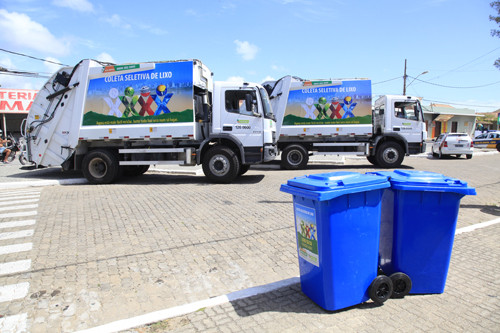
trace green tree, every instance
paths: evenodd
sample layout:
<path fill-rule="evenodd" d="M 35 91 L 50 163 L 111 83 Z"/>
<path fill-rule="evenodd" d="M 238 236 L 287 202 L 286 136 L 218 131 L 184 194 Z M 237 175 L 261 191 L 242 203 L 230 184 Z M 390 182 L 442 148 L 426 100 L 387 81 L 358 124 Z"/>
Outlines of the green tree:
<path fill-rule="evenodd" d="M 496 11 L 498 15 L 496 16 L 490 15 L 489 18 L 492 21 L 496 22 L 496 23 L 500 28 L 500 1 L 494 1 L 490 3 L 490 6 Z M 500 37 L 500 30 L 496 29 L 492 29 L 490 34 L 494 37 Z M 499 58 L 495 61 L 494 65 L 499 69 L 500 69 L 500 58 Z"/>

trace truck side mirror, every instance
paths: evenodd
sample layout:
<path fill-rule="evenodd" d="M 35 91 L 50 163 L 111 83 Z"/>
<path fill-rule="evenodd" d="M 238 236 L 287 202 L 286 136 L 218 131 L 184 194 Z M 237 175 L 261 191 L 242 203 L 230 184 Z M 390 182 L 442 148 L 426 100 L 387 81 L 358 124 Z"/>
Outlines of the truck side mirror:
<path fill-rule="evenodd" d="M 380 109 L 379 111 L 379 115 L 384 115 L 384 109 Z"/>

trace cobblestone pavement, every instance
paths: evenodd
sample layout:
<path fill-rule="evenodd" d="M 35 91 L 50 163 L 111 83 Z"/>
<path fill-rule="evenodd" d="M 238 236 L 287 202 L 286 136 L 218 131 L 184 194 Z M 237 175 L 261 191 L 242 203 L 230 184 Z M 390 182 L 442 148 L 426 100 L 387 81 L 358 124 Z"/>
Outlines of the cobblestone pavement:
<path fill-rule="evenodd" d="M 152 170 L 141 177 L 120 180 L 117 184 L 99 186 L 85 184 L 9 190 L 8 199 L 1 197 L 2 202 L 34 192 L 36 203 L 19 203 L 14 205 L 36 205 L 12 211 L 36 213 L 32 216 L 12 216 L 10 210 L 0 212 L 0 251 L 6 246 L 32 243 L 31 248 L 21 252 L 0 253 L 0 263 L 23 262 L 25 270 L 0 275 L 0 287 L 15 285 L 22 289 L 18 298 L 6 301 L 0 288 L 0 325 L 19 325 L 12 331 L 47 332 L 73 332 L 149 313 L 299 276 L 293 222 L 292 197 L 278 190 L 288 179 L 306 174 L 348 170 L 362 173 L 377 170 L 364 159 L 348 159 L 344 165 L 310 165 L 306 171 L 286 171 L 265 167 L 253 168 L 233 184 L 223 185 L 211 184 L 201 175 L 171 175 Z M 500 322 L 500 224 L 456 235 L 447 286 L 443 295 L 408 296 L 403 299 L 389 300 L 382 306 L 375 306 L 371 301 L 342 311 L 328 312 L 318 307 L 301 292 L 299 284 L 293 284 L 270 292 L 209 307 L 147 326 L 132 329 L 128 332 L 198 331 L 209 332 L 257 331 L 261 332 L 332 331 L 470 331 L 499 332 Z M 465 159 L 448 159 L 406 158 L 403 167 L 437 172 L 466 181 L 477 189 L 478 195 L 464 197 L 461 202 L 457 228 L 500 218 L 500 153 Z M 45 176 L 52 179 L 80 177 L 46 169 L 29 171 L 31 183 Z M 18 182 L 24 176 L 18 165 L 0 166 L 0 178 Z M 11 224 L 20 221 L 35 221 L 28 225 Z"/>

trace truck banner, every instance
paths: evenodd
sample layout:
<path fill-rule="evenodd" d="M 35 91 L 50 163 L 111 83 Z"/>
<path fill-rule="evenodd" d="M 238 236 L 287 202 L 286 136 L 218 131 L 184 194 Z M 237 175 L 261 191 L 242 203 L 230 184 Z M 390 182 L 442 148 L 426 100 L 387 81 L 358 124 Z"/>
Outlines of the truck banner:
<path fill-rule="evenodd" d="M 349 81 L 343 81 L 339 84 L 332 81 L 304 81 L 301 86 L 291 88 L 289 94 L 283 125 L 318 125 L 341 124 L 372 124 L 371 80 L 351 80 Z"/>
<path fill-rule="evenodd" d="M 170 63 L 156 63 L 155 68 L 137 72 L 120 74 L 120 71 L 140 68 L 140 65 L 107 66 L 103 68 L 103 77 L 92 79 L 89 82 L 82 123 L 82 126 L 139 124 L 152 123 L 177 123 L 194 121 L 193 108 L 193 62 L 172 62 Z M 109 73 L 117 74 L 109 76 Z"/>

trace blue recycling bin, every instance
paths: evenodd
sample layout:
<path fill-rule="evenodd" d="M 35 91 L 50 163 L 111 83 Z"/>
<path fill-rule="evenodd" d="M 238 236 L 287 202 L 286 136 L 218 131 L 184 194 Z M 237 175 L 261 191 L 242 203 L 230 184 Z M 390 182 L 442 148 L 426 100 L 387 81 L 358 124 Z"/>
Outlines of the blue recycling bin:
<path fill-rule="evenodd" d="M 300 274 L 301 288 L 303 293 L 324 309 L 332 311 L 352 306 L 367 301 L 370 297 L 368 290 L 377 277 L 380 227 L 381 200 L 383 189 L 390 187 L 387 177 L 372 175 L 365 175 L 353 172 L 333 172 L 293 178 L 281 186 L 281 191 L 292 194 L 295 219 L 295 227 Z"/>
<path fill-rule="evenodd" d="M 411 287 L 410 294 L 436 294 L 443 293 L 445 286 L 452 250 L 460 202 L 461 198 L 466 195 L 476 195 L 475 189 L 468 186 L 466 182 L 456 179 L 450 178 L 438 173 L 410 170 L 396 170 L 388 172 L 376 172 L 376 174 L 388 177 L 392 187 L 384 192 L 382 201 L 381 234 L 379 255 L 381 269 L 388 275 L 398 272 L 406 273 L 411 280 Z"/>

